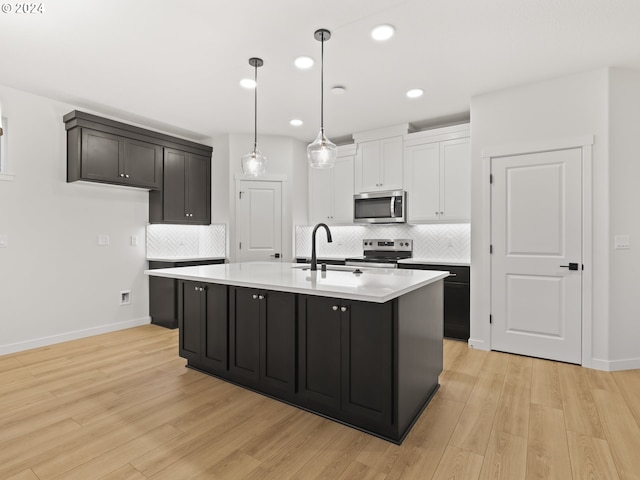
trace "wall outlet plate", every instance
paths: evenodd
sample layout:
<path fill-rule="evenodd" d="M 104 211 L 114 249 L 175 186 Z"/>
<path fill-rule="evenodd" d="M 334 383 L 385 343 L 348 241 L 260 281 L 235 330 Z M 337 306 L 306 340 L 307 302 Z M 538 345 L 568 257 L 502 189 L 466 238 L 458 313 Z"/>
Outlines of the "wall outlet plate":
<path fill-rule="evenodd" d="M 110 236 L 107 234 L 99 234 L 97 240 L 98 247 L 99 246 L 108 246 L 110 242 Z"/>
<path fill-rule="evenodd" d="M 614 243 L 615 247 L 613 247 L 617 250 L 628 249 L 630 249 L 630 236 L 628 235 L 616 235 L 614 239 Z"/>

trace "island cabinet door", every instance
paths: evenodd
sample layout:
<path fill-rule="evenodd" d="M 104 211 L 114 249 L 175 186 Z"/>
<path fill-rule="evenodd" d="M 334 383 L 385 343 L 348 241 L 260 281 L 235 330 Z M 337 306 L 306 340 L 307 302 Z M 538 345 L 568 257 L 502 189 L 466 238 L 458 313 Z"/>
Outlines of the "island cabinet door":
<path fill-rule="evenodd" d="M 342 410 L 351 414 L 359 420 L 389 425 L 392 421 L 392 401 L 393 347 L 394 331 L 392 301 L 382 304 L 356 301 L 344 302 L 340 307 L 342 318 L 341 332 L 342 344 L 341 358 L 342 362 Z"/>
<path fill-rule="evenodd" d="M 260 311 L 264 304 L 264 295 L 257 289 L 237 287 L 230 287 L 229 335 L 230 372 L 240 379 L 252 381 L 255 387 L 259 379 L 260 353 L 259 333 L 260 325 Z"/>
<path fill-rule="evenodd" d="M 224 372 L 228 370 L 228 315 L 227 286 L 215 284 L 208 284 L 205 288 L 206 293 L 204 296 L 206 304 L 204 317 L 202 323 L 203 328 L 202 337 L 203 341 L 201 358 L 200 360 L 202 365 L 213 371 Z"/>
<path fill-rule="evenodd" d="M 199 362 L 202 348 L 202 322 L 204 307 L 204 286 L 200 283 L 185 281 L 179 281 L 179 310 L 178 314 L 179 326 L 179 355 L 191 362 Z"/>
<path fill-rule="evenodd" d="M 340 300 L 330 298 L 310 296 L 299 296 L 298 321 L 299 388 L 298 393 L 312 408 L 328 407 L 332 409 L 339 409 L 340 405 L 341 371 L 340 367 L 341 359 L 341 314 L 339 306 Z"/>
<path fill-rule="evenodd" d="M 283 392 L 293 395 L 295 391 L 295 368 L 296 362 L 295 351 L 296 339 L 295 335 L 296 309 L 296 294 L 272 291 L 262 291 L 259 297 L 261 305 L 260 328 L 260 384 L 267 389 L 276 392 Z"/>

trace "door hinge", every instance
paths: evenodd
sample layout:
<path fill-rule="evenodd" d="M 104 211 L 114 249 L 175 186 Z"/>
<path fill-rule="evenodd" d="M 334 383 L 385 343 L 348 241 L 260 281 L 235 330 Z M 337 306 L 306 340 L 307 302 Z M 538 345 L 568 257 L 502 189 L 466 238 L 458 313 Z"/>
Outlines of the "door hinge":
<path fill-rule="evenodd" d="M 243 243 L 239 242 L 239 247 L 240 251 L 242 248 L 242 244 Z"/>
<path fill-rule="evenodd" d="M 240 191 L 239 192 L 239 198 L 241 201 L 242 197 L 242 193 L 244 192 Z"/>
<path fill-rule="evenodd" d="M 493 245 L 490 245 L 490 249 L 488 250 L 490 250 L 490 254 L 493 254 Z"/>
<path fill-rule="evenodd" d="M 492 324 L 492 316 L 490 313 L 489 318 L 489 323 Z"/>
<path fill-rule="evenodd" d="M 493 174 L 490 174 L 489 178 L 490 184 L 493 184 L 494 178 Z"/>

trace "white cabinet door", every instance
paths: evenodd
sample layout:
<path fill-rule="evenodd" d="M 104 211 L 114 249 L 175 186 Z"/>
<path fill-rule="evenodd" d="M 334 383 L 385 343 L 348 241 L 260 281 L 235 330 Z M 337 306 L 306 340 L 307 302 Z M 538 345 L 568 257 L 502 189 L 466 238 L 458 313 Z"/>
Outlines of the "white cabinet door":
<path fill-rule="evenodd" d="M 441 163 L 440 172 L 440 186 L 440 220 L 455 221 L 470 220 L 470 191 L 471 187 L 470 178 L 470 147 L 469 138 L 440 142 L 440 159 Z"/>
<path fill-rule="evenodd" d="M 353 222 L 353 216 L 354 174 L 354 163 L 355 155 L 343 157 L 338 158 L 335 165 L 332 170 L 333 182 L 333 209 L 331 222 L 344 224 Z"/>
<path fill-rule="evenodd" d="M 429 143 L 405 148 L 404 155 L 404 183 L 407 194 L 407 213 L 409 222 L 432 221 L 439 219 L 440 188 L 440 148 L 439 143 Z"/>
<path fill-rule="evenodd" d="M 381 153 L 379 169 L 381 173 L 379 184 L 378 190 L 398 190 L 403 188 L 403 141 L 402 137 L 394 137 L 380 140 L 380 149 Z"/>
<path fill-rule="evenodd" d="M 470 220 L 470 144 L 469 137 L 426 143 L 412 144 L 404 148 L 404 187 L 407 192 L 407 214 L 409 222 L 452 221 L 458 222 Z"/>
<path fill-rule="evenodd" d="M 349 224 L 353 222 L 354 167 L 354 161 L 355 155 L 339 155 L 334 167 L 329 169 L 310 169 L 309 176 L 309 223 L 315 224 L 321 222 L 331 224 Z"/>
<path fill-rule="evenodd" d="M 356 172 L 358 193 L 374 191 L 379 190 L 380 186 L 380 154 L 381 154 L 379 141 L 370 141 L 358 144 L 358 153 L 356 163 Z"/>
<path fill-rule="evenodd" d="M 376 191 L 396 190 L 403 188 L 403 136 L 397 136 L 376 140 L 358 143 L 358 153 L 356 157 L 355 180 L 355 189 L 357 193 Z"/>
<path fill-rule="evenodd" d="M 319 169 L 311 168 L 309 174 L 309 189 L 310 193 L 309 198 L 309 221 L 313 224 L 321 222 L 328 222 L 333 212 L 333 180 L 332 169 Z"/>

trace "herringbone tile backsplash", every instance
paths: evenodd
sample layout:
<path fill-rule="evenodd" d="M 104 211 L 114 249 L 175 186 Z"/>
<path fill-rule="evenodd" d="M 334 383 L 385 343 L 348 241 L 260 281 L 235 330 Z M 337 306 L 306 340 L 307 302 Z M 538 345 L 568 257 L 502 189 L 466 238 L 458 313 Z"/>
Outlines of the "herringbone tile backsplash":
<path fill-rule="evenodd" d="M 333 242 L 328 244 L 324 230 L 319 230 L 317 236 L 317 255 L 328 257 L 346 257 L 362 255 L 362 242 L 363 238 L 398 239 L 413 239 L 413 257 L 422 258 L 457 261 L 470 261 L 470 224 L 436 224 L 414 225 L 404 224 L 401 225 L 343 226 L 330 226 Z M 296 226 L 296 234 L 295 257 L 307 257 L 311 255 L 311 237 L 313 226 Z"/>
<path fill-rule="evenodd" d="M 187 258 L 210 257 L 226 257 L 226 235 L 225 224 L 204 226 L 194 225 L 171 225 L 149 224 L 146 231 L 147 258 Z"/>

